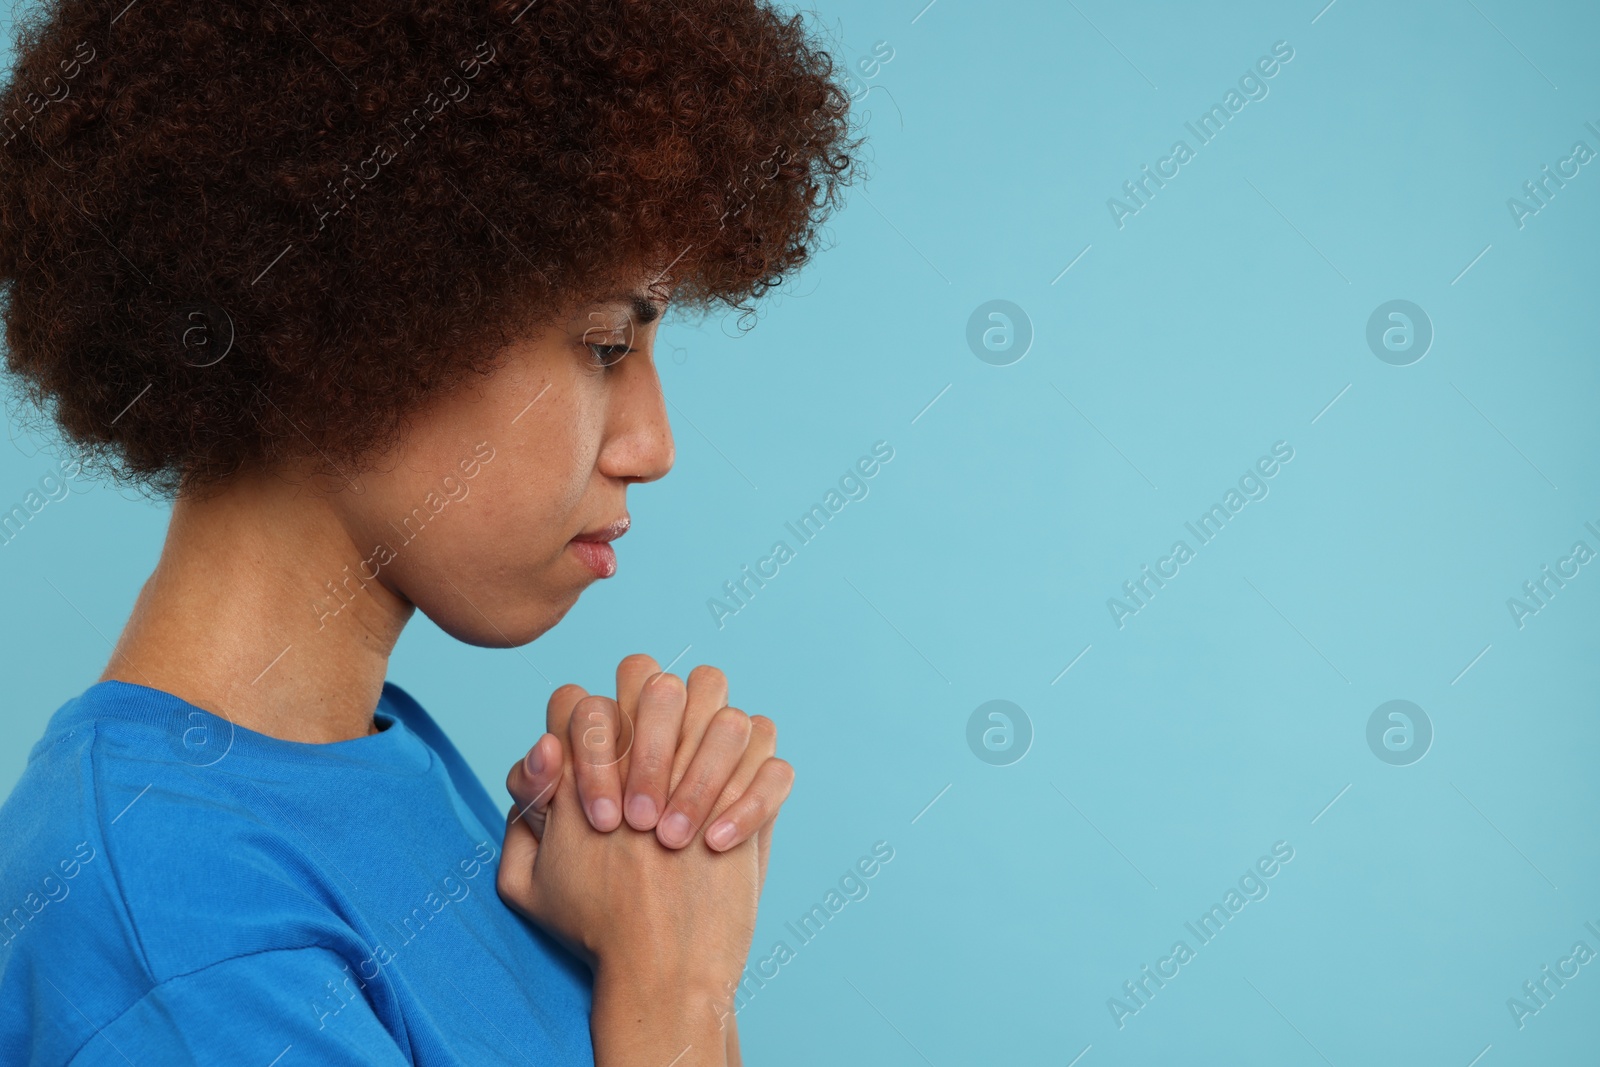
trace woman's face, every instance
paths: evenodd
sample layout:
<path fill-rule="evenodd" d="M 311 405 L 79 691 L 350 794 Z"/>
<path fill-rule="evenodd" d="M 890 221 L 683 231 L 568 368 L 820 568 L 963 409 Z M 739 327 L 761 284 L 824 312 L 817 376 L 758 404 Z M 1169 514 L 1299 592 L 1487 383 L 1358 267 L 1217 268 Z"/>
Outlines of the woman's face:
<path fill-rule="evenodd" d="M 506 351 L 503 364 L 493 373 L 434 403 L 416 417 L 403 442 L 360 475 L 354 486 L 334 495 L 334 508 L 361 557 L 334 581 L 352 590 L 374 578 L 462 642 L 496 648 L 527 643 L 556 624 L 591 582 L 616 570 L 608 548 L 573 540 L 613 536 L 628 520 L 626 493 L 629 484 L 659 479 L 673 466 L 674 445 L 652 353 L 663 302 L 642 288 L 581 307 Z"/>

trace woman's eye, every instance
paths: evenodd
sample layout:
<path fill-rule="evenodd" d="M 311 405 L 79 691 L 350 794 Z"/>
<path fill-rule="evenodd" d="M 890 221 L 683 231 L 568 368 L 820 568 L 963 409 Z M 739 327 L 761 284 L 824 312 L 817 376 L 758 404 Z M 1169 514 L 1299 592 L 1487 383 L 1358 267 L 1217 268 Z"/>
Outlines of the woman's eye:
<path fill-rule="evenodd" d="M 589 350 L 594 363 L 598 367 L 606 368 L 616 365 L 627 355 L 633 352 L 633 348 L 626 344 L 610 344 L 586 343 L 585 347 Z"/>

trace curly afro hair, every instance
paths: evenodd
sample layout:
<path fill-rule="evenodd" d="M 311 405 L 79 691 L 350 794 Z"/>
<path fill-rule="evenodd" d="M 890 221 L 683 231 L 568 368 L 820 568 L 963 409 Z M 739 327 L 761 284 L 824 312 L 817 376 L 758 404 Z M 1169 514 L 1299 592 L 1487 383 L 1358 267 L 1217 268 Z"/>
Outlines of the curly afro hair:
<path fill-rule="evenodd" d="M 486 370 L 516 332 L 647 273 L 670 273 L 674 305 L 707 312 L 716 304 L 743 309 L 803 264 L 860 162 L 845 89 L 834 79 L 834 57 L 809 36 L 800 14 L 784 16 L 753 0 L 108 0 L 54 0 L 19 24 L 15 65 L 0 97 L 0 288 L 9 372 L 94 467 L 161 495 L 207 490 L 239 471 L 318 454 L 335 465 L 391 443 L 425 398 Z"/>

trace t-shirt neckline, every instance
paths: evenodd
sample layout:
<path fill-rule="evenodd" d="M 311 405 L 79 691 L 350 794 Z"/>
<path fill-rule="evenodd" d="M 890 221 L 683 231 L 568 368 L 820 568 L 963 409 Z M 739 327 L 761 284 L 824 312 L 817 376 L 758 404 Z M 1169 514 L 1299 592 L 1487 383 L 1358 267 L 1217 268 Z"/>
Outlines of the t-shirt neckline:
<path fill-rule="evenodd" d="M 385 682 L 372 716 L 379 732 L 341 741 L 320 743 L 292 741 L 251 730 L 161 689 L 115 679 L 99 681 L 59 709 L 51 732 L 68 731 L 78 722 L 109 719 L 136 722 L 164 728 L 165 737 L 152 743 L 148 755 L 199 768 L 235 769 L 243 773 L 247 763 L 260 770 L 263 765 L 335 765 L 352 769 L 363 767 L 394 773 L 421 774 L 432 764 L 432 750 L 402 721 L 390 682 Z"/>

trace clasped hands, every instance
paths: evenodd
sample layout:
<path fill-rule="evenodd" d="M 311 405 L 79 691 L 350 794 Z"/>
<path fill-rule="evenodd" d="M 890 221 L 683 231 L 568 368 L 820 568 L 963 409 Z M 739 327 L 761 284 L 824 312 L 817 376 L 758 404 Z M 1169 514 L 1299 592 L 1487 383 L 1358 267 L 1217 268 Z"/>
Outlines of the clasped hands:
<path fill-rule="evenodd" d="M 688 1012 L 717 1020 L 748 956 L 774 821 L 793 784 L 793 770 L 775 754 L 776 728 L 770 719 L 727 706 L 727 682 L 721 671 L 705 665 L 693 669 L 685 682 L 640 653 L 618 665 L 616 701 L 567 684 L 553 692 L 547 707 L 547 731 L 507 776 L 506 787 L 515 802 L 508 817 L 497 887 L 507 904 L 563 941 L 593 968 L 596 980 L 595 1035 L 607 1005 L 655 1004 L 664 1016 Z M 696 1023 L 687 1023 L 690 1039 L 705 1043 Z"/>

